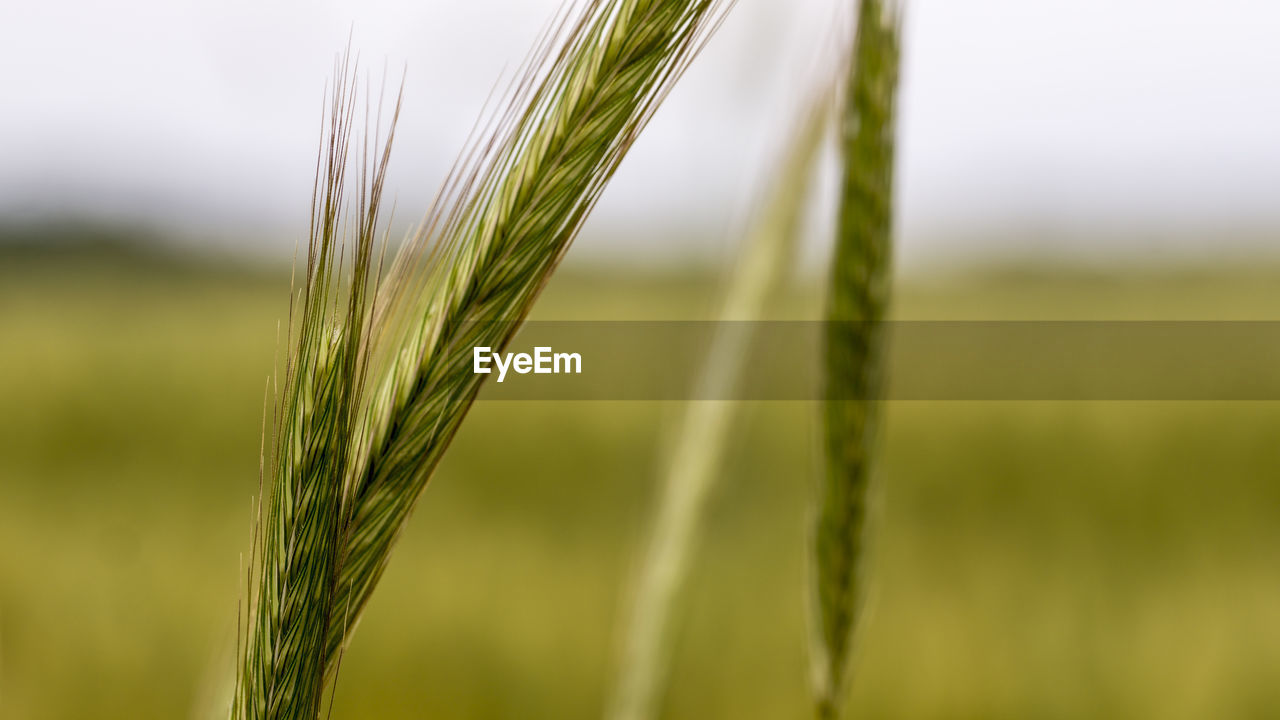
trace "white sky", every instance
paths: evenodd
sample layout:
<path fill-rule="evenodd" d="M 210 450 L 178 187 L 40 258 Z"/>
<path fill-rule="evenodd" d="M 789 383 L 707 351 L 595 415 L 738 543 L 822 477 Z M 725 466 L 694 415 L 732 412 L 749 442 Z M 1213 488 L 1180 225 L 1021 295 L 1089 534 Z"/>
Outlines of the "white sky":
<path fill-rule="evenodd" d="M 407 97 L 391 179 L 403 221 L 421 215 L 494 82 L 520 60 L 558 0 L 186 0 L 0 0 L 0 219 L 57 211 L 144 219 L 221 234 L 248 228 L 289 248 L 304 225 L 323 85 L 350 29 L 367 68 L 408 68 Z M 1240 243 L 1266 244 L 1266 234 L 1248 232 L 1280 224 L 1280 3 L 1248 0 L 913 0 L 908 9 L 899 204 L 907 261 L 979 250 L 1165 252 L 1171 235 L 1198 252 Z M 589 252 L 679 253 L 694 234 L 704 246 L 724 245 L 742 222 L 828 38 L 839 0 L 740 0 L 729 21 L 664 107 L 609 187 L 584 240 Z"/>

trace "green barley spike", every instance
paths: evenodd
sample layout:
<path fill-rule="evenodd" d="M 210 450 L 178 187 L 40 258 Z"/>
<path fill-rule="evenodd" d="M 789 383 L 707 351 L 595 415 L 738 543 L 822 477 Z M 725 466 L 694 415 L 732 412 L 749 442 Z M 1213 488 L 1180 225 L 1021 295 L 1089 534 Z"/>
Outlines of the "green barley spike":
<path fill-rule="evenodd" d="M 877 436 L 882 420 L 885 373 L 886 318 L 891 291 L 892 207 L 895 107 L 899 62 L 899 34 L 897 16 L 880 0 L 861 0 L 845 95 L 841 146 L 843 174 L 835 253 L 832 263 L 825 335 L 825 470 L 820 481 L 814 544 L 816 624 L 816 716 L 822 720 L 839 719 L 848 690 L 853 643 L 867 589 L 866 573 L 868 504 L 876 467 Z"/>
<path fill-rule="evenodd" d="M 387 563 L 391 547 L 480 388 L 481 378 L 471 371 L 472 347 L 504 348 L 568 248 L 613 173 L 652 114 L 732 4 L 732 0 L 597 0 L 562 34 L 559 48 L 532 64 L 546 75 L 526 78 L 530 91 L 515 101 L 481 163 L 456 177 L 457 203 L 430 216 L 386 287 L 387 321 L 375 346 L 383 352 L 380 381 L 365 415 L 361 450 L 348 477 L 352 515 L 344 531 L 344 547 L 337 587 L 337 605 L 347 609 L 349 621 L 357 620 Z M 332 624 L 328 649 L 329 663 L 335 663 L 350 632 Z"/>
<path fill-rule="evenodd" d="M 247 576 L 248 591 L 238 626 L 238 667 L 230 715 L 236 720 L 314 720 L 323 712 L 345 649 L 411 511 L 481 386 L 468 361 L 473 346 L 505 347 L 639 133 L 732 4 L 734 0 L 584 0 L 564 5 L 515 81 L 500 110 L 457 164 L 430 214 L 383 278 L 372 253 L 392 132 L 383 146 L 366 141 L 354 202 L 344 196 L 355 113 L 354 89 L 345 61 L 338 69 L 317 175 L 305 278 L 291 311 L 290 351 L 279 392 Z"/>

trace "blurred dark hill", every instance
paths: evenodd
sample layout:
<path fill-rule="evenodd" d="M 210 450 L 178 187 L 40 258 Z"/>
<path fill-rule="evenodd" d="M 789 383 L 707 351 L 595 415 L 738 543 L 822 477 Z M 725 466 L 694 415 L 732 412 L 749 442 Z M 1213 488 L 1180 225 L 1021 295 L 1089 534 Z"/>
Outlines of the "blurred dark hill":
<path fill-rule="evenodd" d="M 124 225 L 108 225 L 90 222 L 61 221 L 53 222 L 13 224 L 0 224 L 0 259 L 7 263 L 84 262 L 126 265 L 165 266 L 183 264 L 179 255 L 166 245 L 159 233 L 145 227 Z"/>
<path fill-rule="evenodd" d="M 213 252 L 176 239 L 154 228 L 138 225 L 70 220 L 0 224 L 0 276 L 15 273 L 36 275 L 51 280 L 61 277 L 145 277 L 148 282 L 185 283 L 197 277 L 241 284 L 278 283 L 287 275 L 287 265 L 264 261 L 245 255 Z"/>

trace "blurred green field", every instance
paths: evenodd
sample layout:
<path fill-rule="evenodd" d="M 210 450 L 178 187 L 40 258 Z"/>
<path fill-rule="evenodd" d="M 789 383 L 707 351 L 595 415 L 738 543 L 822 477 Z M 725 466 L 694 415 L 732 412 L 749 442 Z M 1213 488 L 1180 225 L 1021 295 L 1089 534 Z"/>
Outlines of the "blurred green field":
<path fill-rule="evenodd" d="M 860 656 L 853 717 L 918 719 L 1137 718 L 1280 718 L 1280 441 L 1280 406 L 1274 403 L 950 403 L 894 402 L 890 409 L 877 595 Z M 247 545 L 265 386 L 287 300 L 286 274 L 92 256 L 51 261 L 0 258 L 0 718 L 203 718 L 229 675 L 240 553 Z M 618 622 L 674 403 L 478 403 L 420 505 L 341 670 L 335 718 L 598 718 L 615 657 Z M 708 523 L 709 541 L 696 560 L 665 715 L 669 719 L 806 717 L 805 501 L 817 454 L 813 407 L 805 403 L 748 403 Z M 1144 273 L 1122 279 L 1098 272 L 980 271 L 908 280 L 898 307 L 900 318 L 1280 319 L 1280 288 L 1274 267 Z M 638 276 L 570 269 L 553 282 L 537 312 L 543 318 L 708 318 L 716 282 L 699 273 Z M 780 317 L 811 317 L 818 293 L 808 287 L 775 310 Z"/>

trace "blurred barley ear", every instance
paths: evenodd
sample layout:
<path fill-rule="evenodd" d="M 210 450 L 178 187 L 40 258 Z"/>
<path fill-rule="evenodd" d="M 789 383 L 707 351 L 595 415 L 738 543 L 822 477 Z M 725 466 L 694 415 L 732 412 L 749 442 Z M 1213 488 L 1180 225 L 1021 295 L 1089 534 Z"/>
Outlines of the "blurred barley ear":
<path fill-rule="evenodd" d="M 894 155 L 895 103 L 899 65 L 899 21 L 896 8 L 887 8 L 883 0 L 859 0 L 855 38 L 845 88 L 841 146 L 842 182 L 835 249 L 831 269 L 825 336 L 825 401 L 823 405 L 825 472 L 820 476 L 813 542 L 815 633 L 816 715 L 822 720 L 840 718 L 849 686 L 854 642 L 867 592 L 868 512 L 876 470 L 877 438 L 883 418 L 886 329 L 884 325 L 891 294 L 892 207 Z"/>
<path fill-rule="evenodd" d="M 380 202 L 393 131 L 375 156 L 366 140 L 354 201 L 346 196 L 352 131 L 358 104 L 345 60 L 337 69 L 317 175 L 305 276 L 290 312 L 291 351 L 275 401 L 270 450 L 264 454 L 266 497 L 261 503 L 247 570 L 249 594 L 238 628 L 238 669 L 231 716 L 242 720 L 317 718 L 340 666 L 342 655 L 414 505 L 479 390 L 483 376 L 471 372 L 472 347 L 505 348 L 640 131 L 730 7 L 733 0 L 593 0 L 564 6 L 552 21 L 488 124 L 479 128 L 422 225 L 382 280 L 374 257 Z"/>
<path fill-rule="evenodd" d="M 713 488 L 738 404 L 728 399 L 739 382 L 754 333 L 753 319 L 758 321 L 790 270 L 802 228 L 804 211 L 823 138 L 831 117 L 834 79 L 815 93 L 801 116 L 767 188 L 761 210 L 750 231 L 724 297 L 719 317 L 722 321 L 702 366 L 692 400 L 685 405 L 651 520 L 648 542 L 639 566 L 634 597 L 624 629 L 623 656 L 607 715 L 610 720 L 648 720 L 661 699 L 673 632 L 672 617 L 692 559 L 699 545 L 704 505 Z"/>

